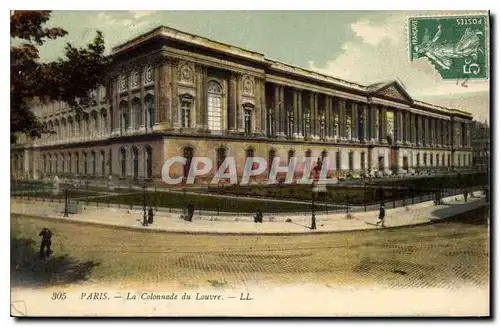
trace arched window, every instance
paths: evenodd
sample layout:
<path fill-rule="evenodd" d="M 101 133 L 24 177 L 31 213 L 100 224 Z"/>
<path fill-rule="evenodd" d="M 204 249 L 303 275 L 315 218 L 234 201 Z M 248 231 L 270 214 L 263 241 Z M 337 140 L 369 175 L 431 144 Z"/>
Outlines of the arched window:
<path fill-rule="evenodd" d="M 98 134 L 99 128 L 98 115 L 96 111 L 94 109 L 91 114 L 91 135 L 94 136 Z"/>
<path fill-rule="evenodd" d="M 53 166 L 52 161 L 52 157 L 50 154 L 46 157 L 48 157 L 48 173 L 52 173 L 52 168 Z M 16 167 L 17 169 L 17 166 Z"/>
<path fill-rule="evenodd" d="M 290 163 L 293 157 L 294 158 L 295 156 L 295 151 L 292 149 L 291 148 L 288 152 L 288 162 Z"/>
<path fill-rule="evenodd" d="M 193 104 L 193 100 L 191 96 L 187 95 L 180 97 L 181 107 L 181 127 L 186 128 L 192 127 L 191 126 L 191 109 Z"/>
<path fill-rule="evenodd" d="M 423 160 L 424 162 L 423 161 L 424 166 L 427 166 L 427 153 L 424 153 L 424 157 Z"/>
<path fill-rule="evenodd" d="M 152 147 L 148 145 L 145 148 L 145 159 L 146 173 L 146 177 L 147 179 L 151 179 L 152 177 Z"/>
<path fill-rule="evenodd" d="M 130 116 L 128 104 L 126 101 L 122 101 L 120 104 L 120 127 L 122 131 L 122 132 L 130 128 Z"/>
<path fill-rule="evenodd" d="M 80 162 L 79 153 L 75 153 L 75 160 L 76 160 L 75 164 L 76 170 L 76 174 L 80 174 Z"/>
<path fill-rule="evenodd" d="M 73 137 L 75 132 L 74 131 L 74 127 L 73 118 L 71 117 L 69 117 L 68 122 L 68 132 L 67 134 L 68 138 L 72 138 Z"/>
<path fill-rule="evenodd" d="M 217 155 L 216 153 L 217 159 L 216 157 L 217 163 L 217 167 L 216 167 L 218 170 L 226 158 L 226 154 L 227 152 L 226 148 L 222 147 L 219 147 L 217 150 Z"/>
<path fill-rule="evenodd" d="M 56 120 L 54 125 L 55 131 L 56 132 L 55 139 L 58 140 L 61 138 L 61 134 L 59 120 Z"/>
<path fill-rule="evenodd" d="M 108 130 L 107 123 L 107 113 L 105 108 L 101 109 L 100 116 L 101 116 L 100 119 L 101 119 L 100 130 L 102 134 L 106 134 Z"/>
<path fill-rule="evenodd" d="M 341 155 L 340 151 L 337 151 L 335 154 L 335 167 L 337 171 L 340 171 L 341 169 Z"/>
<path fill-rule="evenodd" d="M 138 153 L 139 155 L 138 149 L 137 147 L 133 147 L 132 150 L 132 156 L 133 174 L 133 179 L 136 180 L 138 179 L 139 167 L 139 162 Z"/>
<path fill-rule="evenodd" d="M 360 157 L 360 162 L 361 170 L 366 170 L 366 161 L 365 154 L 366 156 L 365 152 L 361 152 Z"/>
<path fill-rule="evenodd" d="M 430 155 L 430 166 L 433 166 L 434 162 L 433 163 L 434 159 L 433 161 L 434 157 L 434 155 L 432 152 Z"/>
<path fill-rule="evenodd" d="M 46 173 L 46 156 L 44 155 L 42 156 L 43 172 Z M 14 163 L 12 167 L 15 168 L 15 167 Z"/>
<path fill-rule="evenodd" d="M 101 150 L 100 155 L 101 171 L 101 175 L 104 176 L 105 174 L 105 162 L 106 164 L 105 157 L 105 151 L 103 150 Z"/>
<path fill-rule="evenodd" d="M 254 149 L 252 148 L 248 148 L 246 151 L 246 158 L 253 157 L 254 157 Z"/>
<path fill-rule="evenodd" d="M 419 167 L 420 167 L 420 153 L 417 153 L 416 160 L 417 161 L 416 166 Z"/>
<path fill-rule="evenodd" d="M 247 106 L 244 107 L 244 125 L 245 133 L 248 134 L 252 133 L 253 132 L 252 127 L 252 111 L 253 113 L 252 107 L 247 105 Z"/>
<path fill-rule="evenodd" d="M 354 169 L 354 153 L 355 152 L 351 151 L 348 153 L 349 169 L 351 171 L 355 170 Z"/>
<path fill-rule="evenodd" d="M 67 155 L 68 159 L 68 173 L 72 174 L 73 173 L 72 164 L 72 153 L 70 152 L 69 151 Z"/>
<path fill-rule="evenodd" d="M 156 122 L 155 103 L 155 99 L 153 95 L 149 94 L 145 97 L 144 103 L 145 105 L 146 120 L 146 124 L 145 124 L 151 131 Z"/>
<path fill-rule="evenodd" d="M 142 124 L 142 120 L 144 119 L 144 116 L 141 109 L 141 103 L 139 99 L 140 98 L 135 97 L 131 102 L 132 110 L 131 117 L 133 120 L 131 123 L 131 127 L 135 129 Z"/>
<path fill-rule="evenodd" d="M 444 166 L 445 164 L 445 154 L 442 154 L 441 159 L 441 166 Z"/>
<path fill-rule="evenodd" d="M 67 136 L 67 125 L 66 120 L 64 117 L 61 121 L 61 139 L 65 139 Z"/>
<path fill-rule="evenodd" d="M 84 175 L 87 175 L 88 173 L 88 156 L 86 152 L 84 152 L 83 154 L 84 160 L 83 158 L 84 170 Z"/>
<path fill-rule="evenodd" d="M 274 159 L 276 155 L 276 150 L 274 149 L 270 149 L 268 155 L 268 170 L 270 170 L 272 166 Z"/>
<path fill-rule="evenodd" d="M 183 151 L 184 158 L 186 158 L 186 162 L 184 166 L 183 174 L 184 178 L 187 178 L 191 164 L 194 153 L 194 149 L 191 147 L 185 147 Z"/>
<path fill-rule="evenodd" d="M 96 156 L 95 151 L 91 151 L 91 162 L 92 172 L 92 176 L 96 176 Z"/>
<path fill-rule="evenodd" d="M 208 96 L 208 105 L 207 103 L 208 111 L 208 126 L 210 130 L 218 131 L 222 129 L 222 88 L 220 84 L 213 80 L 208 82 L 207 90 Z"/>
<path fill-rule="evenodd" d="M 124 178 L 126 177 L 126 152 L 125 148 L 121 148 L 120 152 L 121 170 L 121 177 Z"/>

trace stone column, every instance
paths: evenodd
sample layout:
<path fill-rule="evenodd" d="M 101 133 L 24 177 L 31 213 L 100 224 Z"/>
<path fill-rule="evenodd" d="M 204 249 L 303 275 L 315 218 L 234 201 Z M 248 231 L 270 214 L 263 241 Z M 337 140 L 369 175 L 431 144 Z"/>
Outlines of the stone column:
<path fill-rule="evenodd" d="M 369 111 L 368 105 L 366 104 L 361 105 L 364 107 L 362 108 L 363 114 L 363 138 L 365 142 L 368 142 L 370 139 Z"/>
<path fill-rule="evenodd" d="M 339 99 L 339 136 L 340 140 L 345 140 L 346 134 L 345 112 L 345 106 L 346 104 L 344 99 Z"/>
<path fill-rule="evenodd" d="M 298 127 L 299 122 L 300 118 L 299 113 L 298 91 L 299 93 L 298 89 L 293 89 L 293 109 L 294 119 L 293 132 L 292 134 L 294 138 L 298 137 L 299 132 Z"/>
<path fill-rule="evenodd" d="M 278 122 L 280 126 L 279 131 L 279 135 L 285 137 L 286 127 L 287 121 L 285 104 L 284 97 L 284 86 L 280 85 L 279 88 L 279 118 Z"/>
<path fill-rule="evenodd" d="M 177 128 L 181 127 L 180 107 L 180 103 L 178 93 L 177 83 L 178 71 L 178 59 L 169 61 L 171 66 L 170 73 L 171 88 L 169 90 L 171 102 L 171 109 L 173 126 Z"/>
<path fill-rule="evenodd" d="M 262 78 L 257 78 L 255 79 L 256 87 L 256 91 L 258 88 L 259 92 L 259 96 L 258 101 L 260 101 L 260 131 L 263 136 L 267 135 L 267 128 L 268 124 L 267 119 L 267 109 L 265 89 L 265 80 Z"/>
<path fill-rule="evenodd" d="M 311 137 L 315 139 L 319 138 L 318 137 L 318 133 L 319 129 L 318 127 L 319 119 L 317 104 L 318 106 L 317 99 L 317 93 L 315 92 L 311 92 L 310 100 L 311 120 L 310 122 L 311 126 Z"/>
<path fill-rule="evenodd" d="M 229 131 L 235 131 L 238 129 L 237 100 L 237 79 L 235 74 L 231 74 L 229 81 L 229 90 L 228 113 Z M 275 99 L 277 96 L 275 93 Z"/>
<path fill-rule="evenodd" d="M 197 111 L 196 118 L 196 126 L 204 128 L 209 123 L 205 121 L 205 112 L 207 105 L 205 94 L 206 86 L 206 76 L 207 76 L 205 67 L 197 63 L 196 67 L 196 113 Z"/>
<path fill-rule="evenodd" d="M 351 115 L 352 113 L 351 120 L 351 129 L 352 139 L 356 141 L 359 141 L 358 124 L 358 118 L 359 120 L 358 113 L 358 105 L 356 102 L 352 101 L 351 104 Z"/>
<path fill-rule="evenodd" d="M 302 135 L 302 134 L 304 122 L 303 116 L 302 97 L 302 92 L 300 89 L 297 93 L 298 111 L 298 115 L 296 119 L 297 125 L 298 137 L 303 139 L 304 135 Z"/>
<path fill-rule="evenodd" d="M 378 143 L 380 138 L 380 112 L 381 110 L 379 106 L 378 105 L 374 105 L 372 113 L 373 123 L 373 133 L 371 136 L 373 140 L 373 141 Z"/>
<path fill-rule="evenodd" d="M 325 137 L 327 140 L 331 139 L 332 135 L 332 107 L 331 96 L 327 95 L 325 95 L 324 100 L 325 120 Z"/>
<path fill-rule="evenodd" d="M 387 143 L 386 137 L 387 133 L 387 108 L 384 106 L 383 105 L 380 111 L 380 117 L 379 121 L 380 125 L 379 139 L 381 143 Z"/>

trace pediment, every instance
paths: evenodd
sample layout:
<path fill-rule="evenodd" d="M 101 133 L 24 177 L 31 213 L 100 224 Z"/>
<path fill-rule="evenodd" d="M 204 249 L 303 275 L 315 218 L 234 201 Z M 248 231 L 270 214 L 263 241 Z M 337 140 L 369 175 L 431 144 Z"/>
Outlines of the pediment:
<path fill-rule="evenodd" d="M 414 101 L 411 97 L 401 84 L 396 81 L 382 85 L 381 85 L 373 90 L 372 95 L 379 95 L 385 98 L 393 99 L 401 101 L 407 103 L 411 103 Z"/>

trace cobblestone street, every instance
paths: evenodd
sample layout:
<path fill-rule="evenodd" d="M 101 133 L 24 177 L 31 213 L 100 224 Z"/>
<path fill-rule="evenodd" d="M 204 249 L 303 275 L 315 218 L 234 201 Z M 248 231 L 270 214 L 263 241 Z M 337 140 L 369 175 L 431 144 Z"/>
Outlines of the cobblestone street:
<path fill-rule="evenodd" d="M 50 222 L 54 235 L 53 248 L 55 258 L 66 255 L 76 264 L 80 262 L 92 262 L 93 266 L 85 278 L 92 282 L 129 282 L 149 284 L 171 282 L 186 286 L 228 286 L 240 284 L 261 282 L 270 283 L 317 283 L 329 285 L 363 285 L 376 284 L 393 288 L 418 287 L 443 287 L 450 288 L 468 285 L 487 285 L 489 275 L 489 229 L 483 218 L 485 212 L 481 211 L 472 218 L 469 213 L 457 220 L 429 225 L 390 230 L 374 230 L 318 235 L 294 235 L 282 236 L 260 235 L 188 235 L 136 232 L 97 226 L 83 226 L 66 222 Z M 12 226 L 15 236 L 13 243 L 26 238 L 33 238 L 47 222 L 41 218 L 13 217 Z M 31 283 L 43 282 L 38 275 L 27 273 L 32 268 L 40 270 L 43 263 L 28 263 L 28 256 L 19 254 L 21 246 L 12 247 L 13 255 L 19 262 L 13 272 L 13 279 Z M 44 285 L 78 281 L 64 280 L 65 271 L 59 269 L 44 281 Z"/>

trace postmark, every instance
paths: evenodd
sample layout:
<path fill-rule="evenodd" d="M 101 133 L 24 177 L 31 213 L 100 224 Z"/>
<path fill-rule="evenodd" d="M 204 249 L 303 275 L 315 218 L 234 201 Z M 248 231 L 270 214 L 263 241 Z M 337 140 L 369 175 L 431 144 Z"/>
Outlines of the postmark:
<path fill-rule="evenodd" d="M 408 17 L 409 59 L 413 61 L 421 58 L 427 58 L 433 65 L 442 78 L 446 80 L 453 79 L 488 79 L 489 62 L 488 43 L 488 35 L 489 21 L 488 15 L 429 16 Z"/>

